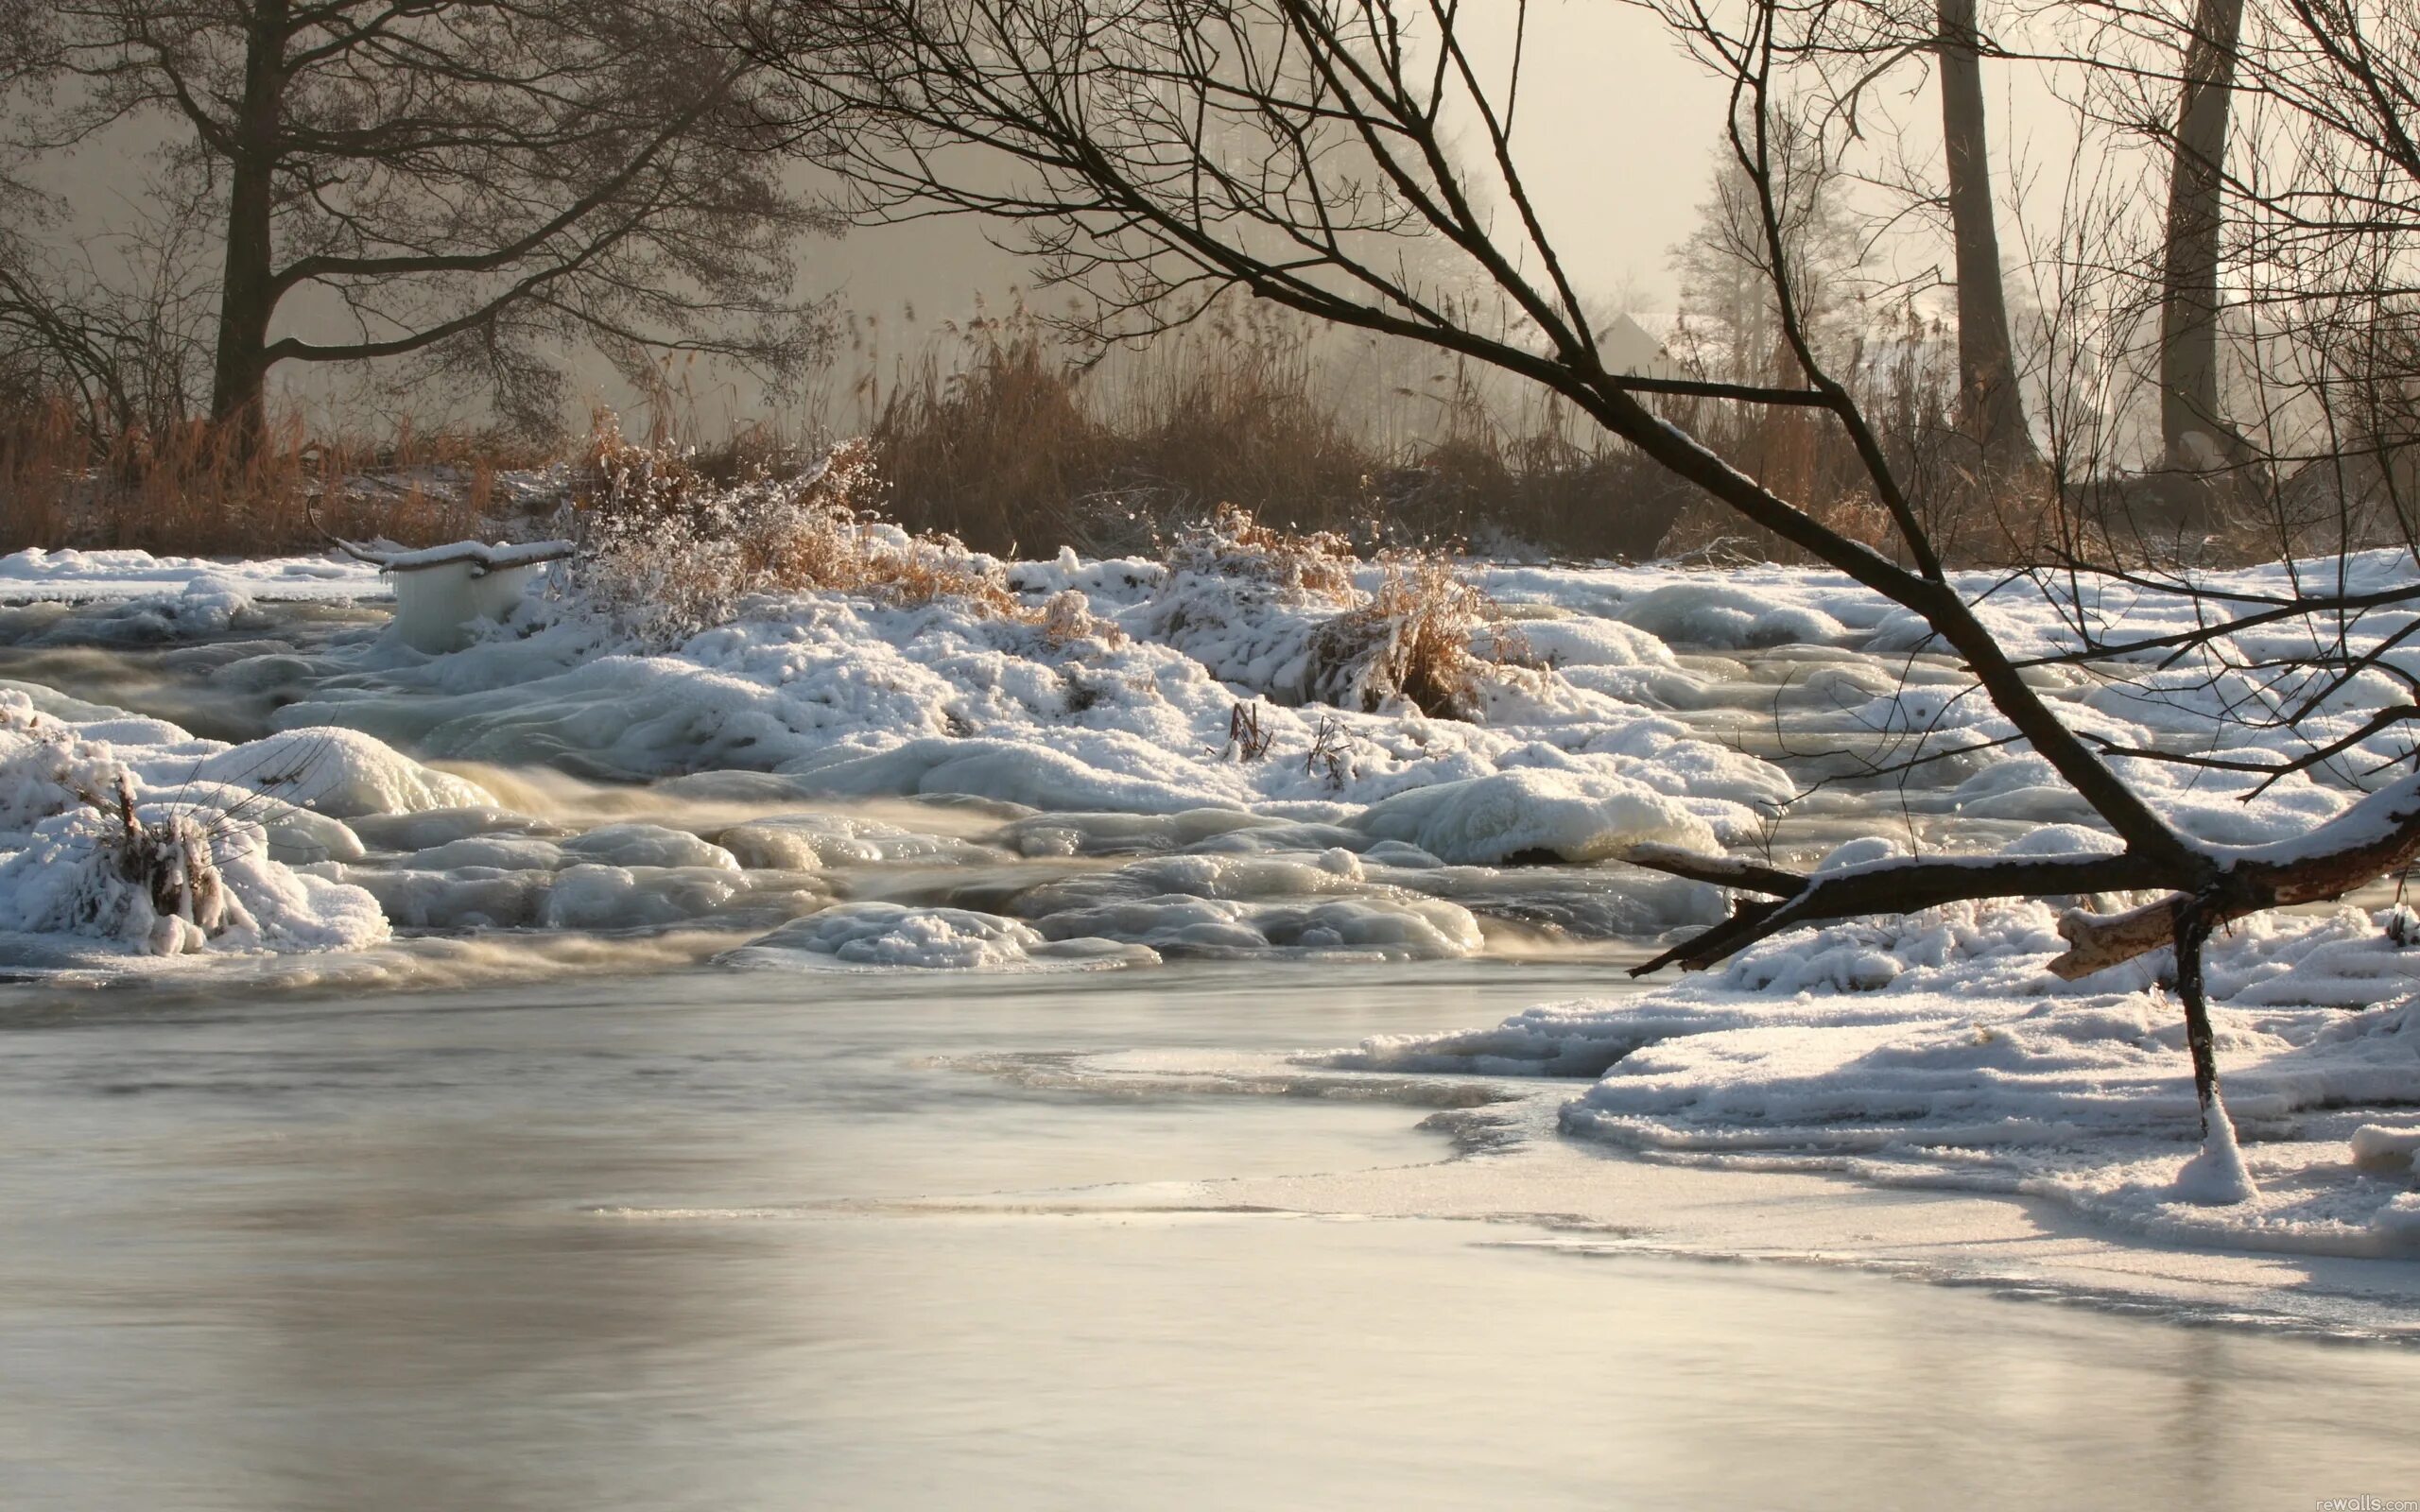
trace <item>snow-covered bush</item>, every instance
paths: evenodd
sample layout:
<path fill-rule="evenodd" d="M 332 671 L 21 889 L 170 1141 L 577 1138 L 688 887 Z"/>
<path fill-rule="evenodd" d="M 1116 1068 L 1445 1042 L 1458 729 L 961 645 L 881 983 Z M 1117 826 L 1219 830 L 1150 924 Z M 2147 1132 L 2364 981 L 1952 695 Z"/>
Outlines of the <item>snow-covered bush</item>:
<path fill-rule="evenodd" d="M 214 848 L 225 838 L 239 846 L 263 844 L 257 828 L 237 835 L 207 815 L 180 811 L 138 813 L 130 783 L 123 786 L 115 808 L 79 807 L 44 818 L 33 828 L 27 848 L 0 864 L 0 928 L 119 940 L 157 954 L 173 954 L 199 948 L 234 923 L 250 927 L 251 920 L 222 882 Z"/>
<path fill-rule="evenodd" d="M 882 520 L 872 507 L 881 491 L 871 449 L 863 440 L 842 443 L 817 466 L 785 478 L 760 466 L 732 483 L 719 482 L 700 471 L 683 453 L 629 444 L 610 430 L 600 435 L 594 455 L 595 486 L 572 511 L 580 549 L 570 563 L 571 582 L 583 600 L 644 641 L 666 646 L 732 618 L 739 602 L 752 594 L 825 591 L 862 593 L 909 607 L 951 597 L 989 615 L 1025 617 L 998 565 L 946 535 L 912 535 Z"/>
<path fill-rule="evenodd" d="M 1290 704 L 1320 702 L 1370 713 L 1400 698 L 1427 714 L 1470 720 L 1480 711 L 1484 683 L 1529 667 L 1526 642 L 1502 625 L 1502 610 L 1440 553 L 1406 551 L 1381 557 L 1374 592 L 1356 585 L 1361 565 L 1341 535 L 1281 531 L 1229 505 L 1181 534 L 1169 550 L 1154 631 L 1209 666 L 1215 675 Z"/>
<path fill-rule="evenodd" d="M 1333 532 L 1293 533 L 1260 522 L 1250 510 L 1221 503 L 1209 517 L 1179 529 L 1166 555 L 1169 580 L 1187 575 L 1229 579 L 1268 590 L 1282 601 L 1296 602 L 1310 596 L 1351 596 L 1354 592 L 1353 573 L 1358 564 L 1347 538 Z"/>
<path fill-rule="evenodd" d="M 1379 586 L 1366 604 L 1332 618 L 1321 627 L 1313 642 L 1310 695 L 1320 701 L 1373 712 L 1398 696 L 1431 715 L 1469 719 L 1478 714 L 1481 679 L 1529 669 L 1526 643 L 1517 632 L 1502 625 L 1496 605 L 1441 557 L 1431 554 L 1404 554 L 1386 559 Z"/>

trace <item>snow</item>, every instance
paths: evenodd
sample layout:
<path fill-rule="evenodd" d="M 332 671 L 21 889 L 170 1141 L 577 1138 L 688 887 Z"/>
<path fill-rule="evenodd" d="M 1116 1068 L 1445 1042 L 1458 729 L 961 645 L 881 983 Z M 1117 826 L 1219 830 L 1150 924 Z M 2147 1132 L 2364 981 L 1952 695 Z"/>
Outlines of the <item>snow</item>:
<path fill-rule="evenodd" d="M 717 959 L 719 964 L 760 969 L 791 969 L 838 966 L 867 969 L 989 970 L 1083 969 L 1157 963 L 1159 957 L 1148 948 L 1084 936 L 1050 940 L 1016 920 L 962 909 L 908 907 L 893 903 L 867 902 L 839 905 L 786 925 Z"/>
<path fill-rule="evenodd" d="M 377 566 L 389 573 L 411 573 L 440 566 L 468 564 L 481 574 L 537 565 L 562 559 L 573 554 L 574 543 L 564 539 L 518 543 L 462 541 L 417 550 L 368 553 Z"/>
<path fill-rule="evenodd" d="M 1531 853 L 1546 853 L 1572 863 L 1601 859 L 1637 843 L 1661 842 L 1704 851 L 1717 848 L 1713 829 L 1681 802 L 1618 772 L 1579 767 L 1565 770 L 1521 768 L 1411 789 L 1373 804 L 1355 820 L 1356 826 L 1381 839 L 1409 844 L 1445 861 L 1491 864 Z"/>
<path fill-rule="evenodd" d="M 2248 1170 L 2233 1125 L 2221 1097 L 2214 1095 L 2205 1112 L 2206 1129 L 2201 1149 L 2180 1168 L 2171 1188 L 2177 1197 L 2186 1202 L 2214 1207 L 2250 1203 L 2259 1194 Z"/>
<path fill-rule="evenodd" d="M 216 750 L 250 770 L 260 753 L 197 740 L 164 722 L 139 719 L 64 720 L 38 712 L 25 694 L 0 689 L 0 954 L 26 936 L 61 936 L 90 942 L 102 955 L 281 953 L 358 949 L 387 938 L 389 923 L 369 893 L 289 868 L 281 852 L 360 850 L 340 823 L 243 793 L 230 802 L 226 788 L 195 779 Z M 130 835 L 122 813 L 130 813 L 150 840 Z"/>
<path fill-rule="evenodd" d="M 246 787 L 337 818 L 469 806 L 492 802 L 492 797 L 466 780 L 420 765 L 376 739 L 353 729 L 305 725 L 223 750 L 199 762 L 190 774 L 198 780 Z"/>
<path fill-rule="evenodd" d="M 2384 936 L 2385 912 L 2267 916 L 2211 942 L 2207 975 L 2224 1096 L 2204 1143 L 2179 1007 L 2144 961 L 2068 984 L 2046 971 L 2061 941 L 2046 904 L 1974 904 L 1788 933 L 1745 951 L 1720 971 L 1628 996 L 1532 1007 L 1488 1029 L 1369 1041 L 1319 1061 L 1351 1069 L 1594 1078 L 1562 1108 L 1564 1131 L 1675 1160 L 1720 1166 L 1837 1170 L 1876 1183 L 2050 1196 L 2115 1228 L 2201 1243 L 2342 1254 L 2402 1253 L 2416 1236 L 2404 1202 L 2420 1132 L 2402 1125 L 2420 1081 L 2420 954 Z"/>
<path fill-rule="evenodd" d="M 385 596 L 389 587 L 379 581 L 377 566 L 345 558 L 339 554 L 233 560 L 181 557 L 157 557 L 141 550 L 47 550 L 31 548 L 0 557 L 0 602 L 23 602 L 40 599 L 120 600 L 182 594 L 195 584 L 212 581 L 257 600 L 356 600 Z"/>

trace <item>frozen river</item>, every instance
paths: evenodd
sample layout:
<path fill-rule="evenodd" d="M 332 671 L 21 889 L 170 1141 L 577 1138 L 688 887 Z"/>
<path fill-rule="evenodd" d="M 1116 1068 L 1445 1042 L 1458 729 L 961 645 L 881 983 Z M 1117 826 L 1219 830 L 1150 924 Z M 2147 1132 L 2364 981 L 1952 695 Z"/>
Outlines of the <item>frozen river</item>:
<path fill-rule="evenodd" d="M 1209 967 L 1057 979 L 796 978 L 694 971 L 382 998 L 0 988 L 0 1504 L 30 1510 L 1342 1505 L 2139 1506 L 2305 1508 L 2327 1494 L 2411 1495 L 2407 1421 L 2420 1361 L 2406 1346 L 2333 1344 L 2141 1303 L 2115 1311 L 2076 1289 L 1923 1285 L 1842 1260 L 1851 1237 L 1787 1262 L 1712 1263 L 1700 1218 L 1651 1208 L 1628 1226 L 1563 1213 L 1423 1216 L 1404 1179 L 1529 1157 L 1422 1125 L 1485 1089 L 1337 1076 L 1254 1097 L 1248 1052 L 1454 1026 L 1597 984 L 1598 973 L 1544 965 Z M 1891 1200 L 1808 1177 L 1805 1188 L 1691 1173 L 1716 1201 L 1783 1237 L 1816 1207 L 1855 1203 L 1884 1226 Z M 1172 1068 L 1131 1085 L 1080 1072 L 1105 1052 Z M 1636 1162 L 1566 1149 L 1615 1182 Z"/>
<path fill-rule="evenodd" d="M 2420 951 L 2382 905 L 2244 923 L 2210 953 L 2228 1100 L 2258 1193 L 2228 1208 L 2186 1201 L 2172 1180 L 2199 1137 L 2177 1016 L 2151 962 L 2074 986 L 2048 977 L 2056 912 L 2033 902 L 1782 936 L 1705 975 L 1642 988 L 1620 970 L 1724 913 L 1718 891 L 1607 860 L 1639 837 L 1811 863 L 1890 846 L 2063 853 L 2107 844 L 2034 758 L 2002 756 L 1948 667 L 1847 590 L 1811 576 L 1495 569 L 1538 653 L 1483 720 L 1250 701 L 1270 749 L 1236 749 L 1245 689 L 1304 623 L 1206 632 L 1138 567 L 1020 564 L 1119 619 L 1063 644 L 1028 625 L 806 598 L 648 656 L 560 607 L 446 657 L 394 648 L 370 581 L 330 576 L 308 602 L 256 603 L 202 563 L 163 593 L 0 610 L 0 1507 L 243 1509 L 1324 1505 L 2310 1506 L 2328 1497 L 2420 1498 L 2407 1441 L 2420 1336 Z M 121 781 L 154 813 L 233 812 L 220 862 L 246 917 L 178 935 L 108 880 L 66 886 Z M 2165 810 L 2215 845 L 2294 832 L 2351 800 L 2308 782 L 2259 800 L 2143 766 Z M 2049 667 L 2071 719 L 2139 718 L 2142 742 L 2202 738 L 2175 709 Z M 251 568 L 263 593 L 351 569 L 302 561 Z M 1899 771 L 1870 769 L 1938 740 L 1985 742 Z"/>

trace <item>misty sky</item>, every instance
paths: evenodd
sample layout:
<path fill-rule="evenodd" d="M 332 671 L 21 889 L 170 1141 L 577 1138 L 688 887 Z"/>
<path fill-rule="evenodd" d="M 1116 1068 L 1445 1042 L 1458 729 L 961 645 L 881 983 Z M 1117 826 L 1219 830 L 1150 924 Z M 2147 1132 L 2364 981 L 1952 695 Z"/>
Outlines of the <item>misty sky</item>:
<path fill-rule="evenodd" d="M 1532 8 L 1520 100 L 1518 153 L 1575 276 L 1590 295 L 1609 298 L 1633 282 L 1648 308 L 1668 308 L 1674 293 L 1667 252 L 1691 229 L 1725 102 L 1723 88 L 1685 56 L 1661 24 L 1629 6 L 1595 0 L 1547 0 Z M 816 281 L 842 288 L 846 304 L 887 315 L 908 300 L 935 317 L 962 315 L 975 288 L 996 293 L 1021 278 L 1016 261 L 991 249 L 972 224 L 926 223 L 915 227 L 869 230 L 812 249 Z"/>

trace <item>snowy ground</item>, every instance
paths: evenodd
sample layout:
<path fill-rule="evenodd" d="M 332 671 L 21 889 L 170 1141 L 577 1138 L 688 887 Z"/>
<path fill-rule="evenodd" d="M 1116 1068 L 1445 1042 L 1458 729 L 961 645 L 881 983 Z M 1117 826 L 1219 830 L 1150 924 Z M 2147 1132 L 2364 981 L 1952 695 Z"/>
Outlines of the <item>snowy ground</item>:
<path fill-rule="evenodd" d="M 1435 717 L 1338 683 L 1317 647 L 1340 602 L 1142 561 L 1009 563 L 1027 619 L 824 593 L 749 600 L 730 623 L 664 644 L 543 591 L 459 652 L 423 656 L 343 610 L 388 596 L 372 568 L 313 558 L 227 564 L 64 551 L 1 558 L 0 804 L 0 957 L 30 970 L 262 971 L 268 960 L 442 955 L 506 934 L 538 951 L 649 939 L 754 971 L 1135 969 L 1183 955 L 1433 958 L 1570 949 L 1626 954 L 1723 916 L 1720 893 L 1605 861 L 1638 840 L 1820 856 L 1841 843 L 2059 853 L 2109 846 L 2038 759 L 1989 748 L 2006 730 L 1907 616 L 1833 575 L 1786 570 L 1477 568 L 1531 663 L 1485 673 L 1469 720 Z M 2195 1205 L 2173 1183 L 2197 1137 L 2180 1022 L 2151 961 L 2070 986 L 2048 976 L 2052 911 L 2029 903 L 1799 932 L 1651 994 L 1534 1008 L 1491 1028 L 1337 1052 L 1333 1068 L 1575 1078 L 1556 1099 L 1563 1130 L 1688 1162 L 1839 1171 L 1873 1183 L 2036 1194 L 2143 1236 L 2365 1256 L 2420 1248 L 2420 1026 L 2407 1032 L 2420 951 L 2381 898 L 2360 909 L 2245 922 L 2211 964 L 2227 1093 L 2259 1194 L 2231 1207 Z M 2216 711 L 2260 692 L 2204 663 L 2149 670 L 2149 656 L 2125 666 L 2034 668 L 2074 722 L 2130 747 L 2292 750 L 2284 737 L 2225 735 Z M 2287 839 L 2351 805 L 2347 775 L 2409 748 L 2389 730 L 2316 782 L 2297 776 L 2245 802 L 2246 780 L 2138 760 L 2124 768 L 2184 829 L 2217 846 Z M 2078 613 L 2120 639 L 2189 625 L 2191 606 L 2122 589 L 2072 600 L 1976 576 L 1961 583 L 2020 656 L 2071 649 Z M 216 860 L 223 895 L 164 920 L 123 863 L 121 792 L 138 819 Z M 2308 738 L 2325 739 L 2399 694 L 2373 672 L 2333 694 Z M 1809 784 L 1876 760 L 1973 745 L 1902 780 Z M 226 741 L 115 706 L 164 708 L 162 687 L 224 716 Z M 2291 647 L 2282 630 L 2240 638 L 2243 661 Z M 1242 707 L 1268 742 L 1256 755 L 1232 738 Z M 2361 634 L 2392 637 L 2411 617 L 2371 616 Z"/>

